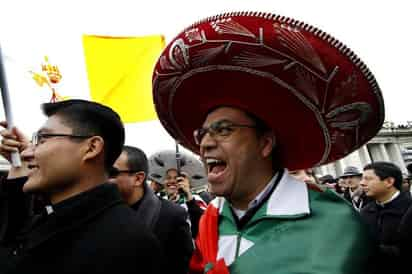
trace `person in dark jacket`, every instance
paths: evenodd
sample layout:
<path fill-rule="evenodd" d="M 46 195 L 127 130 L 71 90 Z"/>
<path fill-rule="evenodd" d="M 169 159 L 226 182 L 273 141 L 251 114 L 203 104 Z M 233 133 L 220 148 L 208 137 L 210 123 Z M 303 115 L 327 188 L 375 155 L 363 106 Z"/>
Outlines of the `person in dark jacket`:
<path fill-rule="evenodd" d="M 401 170 L 395 164 L 388 162 L 375 162 L 365 166 L 361 186 L 364 190 L 367 196 L 373 198 L 374 202 L 368 203 L 365 207 L 361 209 L 361 216 L 368 225 L 379 246 L 380 254 L 380 258 L 377 263 L 383 262 L 380 268 L 383 273 L 397 273 L 396 269 L 402 269 L 402 266 L 407 267 L 408 258 L 412 252 L 412 198 L 405 192 L 401 192 L 402 178 Z"/>
<path fill-rule="evenodd" d="M 24 166 L 10 169 L 8 179 L 0 183 L 0 273 L 118 273 L 120 269 L 122 273 L 162 273 L 162 252 L 156 237 L 142 226 L 134 211 L 122 201 L 119 191 L 115 185 L 107 183 L 109 169 L 120 154 L 124 141 L 124 128 L 118 115 L 111 109 L 97 103 L 80 100 L 69 100 L 64 102 L 44 104 L 42 109 L 48 118 L 44 125 L 34 134 L 31 144 L 16 128 L 2 131 L 3 140 L 0 149 L 0 153 L 9 160 L 11 151 L 20 151 Z M 42 208 L 40 214 L 33 214 L 30 195 L 41 195 L 48 205 Z M 1 124 L 6 127 L 6 123 Z"/>
<path fill-rule="evenodd" d="M 113 183 L 116 183 L 125 202 L 135 210 L 140 220 L 145 223 L 146 227 L 155 233 L 161 244 L 166 256 L 167 273 L 184 274 L 188 272 L 189 263 L 193 250 L 193 243 L 189 225 L 187 221 L 187 213 L 181 206 L 161 198 L 154 194 L 153 190 L 146 184 L 146 174 L 148 174 L 148 161 L 144 152 L 138 148 L 129 146 L 124 146 L 121 154 L 114 164 L 112 172 L 110 176 Z"/>

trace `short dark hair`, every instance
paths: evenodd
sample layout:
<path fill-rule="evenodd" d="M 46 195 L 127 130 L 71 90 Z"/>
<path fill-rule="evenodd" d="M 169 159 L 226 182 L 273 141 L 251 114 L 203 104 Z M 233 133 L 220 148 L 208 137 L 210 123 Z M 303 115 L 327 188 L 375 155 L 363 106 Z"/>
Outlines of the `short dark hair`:
<path fill-rule="evenodd" d="M 146 154 L 140 149 L 136 147 L 128 146 L 124 146 L 122 150 L 126 153 L 128 161 L 127 160 L 127 165 L 130 170 L 137 172 L 143 171 L 145 174 L 145 180 L 146 180 L 148 172 L 148 160 Z"/>
<path fill-rule="evenodd" d="M 364 171 L 367 170 L 374 170 L 375 174 L 382 180 L 386 179 L 390 177 L 394 178 L 395 181 L 393 186 L 399 190 L 401 190 L 403 178 L 402 180 L 402 173 L 399 167 L 394 164 L 390 162 L 378 161 L 379 162 L 374 162 L 366 165 L 363 169 Z"/>
<path fill-rule="evenodd" d="M 261 119 L 252 113 L 245 111 L 248 116 L 253 120 L 255 127 L 257 136 L 260 137 L 264 135 L 265 133 L 269 132 L 273 132 L 273 130 Z M 271 155 L 272 163 L 272 170 L 276 172 L 282 168 L 282 164 L 280 158 L 279 149 L 275 142 L 275 146 L 272 149 Z"/>
<path fill-rule="evenodd" d="M 332 175 L 328 174 L 325 175 L 319 178 L 319 182 L 322 184 L 329 183 L 335 183 L 337 182 L 337 178 L 336 180 Z"/>
<path fill-rule="evenodd" d="M 125 141 L 125 132 L 123 124 L 118 114 L 110 108 L 98 103 L 84 100 L 75 99 L 54 103 L 48 103 L 42 104 L 42 109 L 45 115 L 49 117 L 57 114 L 62 119 L 64 124 L 72 128 L 73 134 L 90 136 L 89 135 L 102 137 L 104 141 L 104 161 L 105 169 L 109 170 L 120 154 Z"/>

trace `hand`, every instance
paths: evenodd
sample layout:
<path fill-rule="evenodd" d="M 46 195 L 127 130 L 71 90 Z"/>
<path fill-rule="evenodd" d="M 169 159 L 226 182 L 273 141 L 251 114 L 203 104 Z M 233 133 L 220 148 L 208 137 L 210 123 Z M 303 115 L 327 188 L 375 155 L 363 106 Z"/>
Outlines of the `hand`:
<path fill-rule="evenodd" d="M 7 122 L 3 121 L 0 122 L 0 126 L 4 128 L 4 129 L 0 131 L 2 138 L 0 145 L 0 155 L 1 155 L 11 163 L 11 152 L 21 152 L 28 147 L 30 143 L 29 139 L 17 128 L 15 127 L 11 130 L 7 129 Z M 11 167 L 8 174 L 8 179 L 20 177 L 25 176 L 28 174 L 27 162 L 22 160 L 22 167 Z"/>
<path fill-rule="evenodd" d="M 1 134 L 2 138 L 0 146 L 0 154 L 10 162 L 11 162 L 11 153 L 14 152 L 20 152 L 27 148 L 30 142 L 29 140 L 18 128 L 14 127 L 11 130 L 7 129 L 7 122 L 3 121 L 1 123 L 0 121 L 0 126 L 4 128 L 4 129 L 0 131 L 0 136 Z"/>
<path fill-rule="evenodd" d="M 181 176 L 177 177 L 177 183 L 178 189 L 184 192 L 188 201 L 192 200 L 193 199 L 190 188 L 190 182 L 187 175 L 188 174 L 182 173 Z"/>

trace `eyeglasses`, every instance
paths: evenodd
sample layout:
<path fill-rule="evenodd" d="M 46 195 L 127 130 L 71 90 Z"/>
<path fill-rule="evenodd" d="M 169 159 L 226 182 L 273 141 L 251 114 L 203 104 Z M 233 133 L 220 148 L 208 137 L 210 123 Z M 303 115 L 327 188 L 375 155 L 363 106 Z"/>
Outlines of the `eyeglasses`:
<path fill-rule="evenodd" d="M 79 135 L 65 134 L 55 134 L 49 133 L 35 132 L 32 136 L 32 140 L 31 140 L 33 145 L 36 146 L 40 144 L 44 143 L 45 139 L 56 137 L 61 137 L 76 138 L 80 138 L 80 139 L 84 138 L 84 139 L 92 137 L 92 136 Z"/>
<path fill-rule="evenodd" d="M 117 177 L 122 173 L 132 174 L 137 172 L 139 171 L 129 170 L 120 170 L 115 167 L 111 167 L 109 171 L 109 178 L 115 178 Z"/>
<path fill-rule="evenodd" d="M 195 130 L 193 134 L 196 144 L 199 145 L 204 137 L 207 133 L 213 138 L 218 141 L 225 139 L 227 137 L 232 134 L 236 127 L 237 128 L 256 128 L 256 125 L 237 124 L 229 122 L 225 120 L 220 120 L 222 121 L 217 121 L 213 123 L 208 127 L 200 128 Z"/>

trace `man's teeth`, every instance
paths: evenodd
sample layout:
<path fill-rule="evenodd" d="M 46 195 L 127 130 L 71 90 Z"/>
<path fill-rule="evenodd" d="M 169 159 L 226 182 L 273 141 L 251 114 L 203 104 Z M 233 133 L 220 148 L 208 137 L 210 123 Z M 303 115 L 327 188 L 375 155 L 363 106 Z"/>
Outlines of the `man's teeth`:
<path fill-rule="evenodd" d="M 216 159 L 206 159 L 206 163 L 209 165 L 214 165 L 224 163 L 223 161 Z"/>

